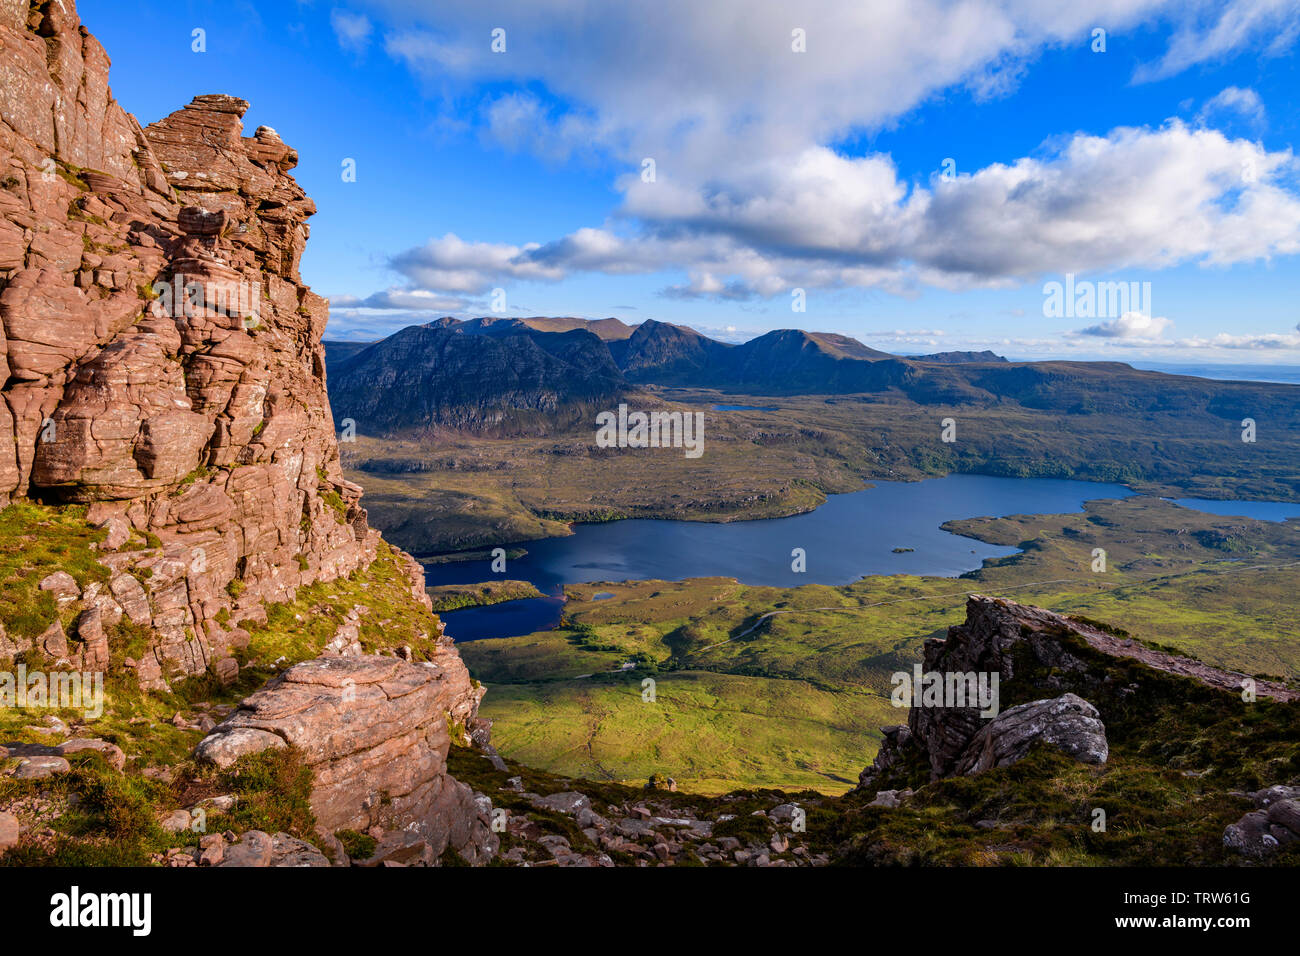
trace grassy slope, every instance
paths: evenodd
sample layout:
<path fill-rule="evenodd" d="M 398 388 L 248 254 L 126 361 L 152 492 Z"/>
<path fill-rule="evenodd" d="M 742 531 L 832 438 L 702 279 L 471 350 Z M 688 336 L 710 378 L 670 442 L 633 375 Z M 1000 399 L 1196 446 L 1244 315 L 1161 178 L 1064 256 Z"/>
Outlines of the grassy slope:
<path fill-rule="evenodd" d="M 880 788 L 913 787 L 917 792 L 899 812 L 867 807 L 871 794 L 852 795 L 837 803 L 835 814 L 821 817 L 818 835 L 843 863 L 922 865 L 1242 865 L 1245 861 L 1222 846 L 1223 828 L 1253 808 L 1243 793 L 1276 783 L 1300 781 L 1300 743 L 1295 732 L 1300 703 L 1250 702 L 1185 679 L 1144 668 L 1132 661 L 1091 654 L 1077 637 L 1064 640 L 1088 664 L 1083 673 L 1048 670 L 1036 662 L 1018 660 L 1015 679 L 1003 685 L 1005 707 L 1041 695 L 1048 679 L 1060 690 L 1083 694 L 1096 705 L 1106 726 L 1110 755 L 1104 767 L 1086 766 L 1042 746 L 1019 764 L 977 775 L 929 783 L 929 769 L 916 759 L 905 759 L 877 784 Z M 1284 865 L 1300 864 L 1300 845 L 1292 845 L 1272 861 Z M 1094 829 L 1097 809 L 1105 811 L 1104 829 Z"/>
<path fill-rule="evenodd" d="M 271 754 L 221 776 L 192 766 L 189 754 L 204 734 L 172 724 L 176 713 L 191 722 L 204 713 L 217 719 L 282 668 L 317 655 L 350 610 L 360 605 L 360 641 L 370 652 L 409 643 L 417 660 L 430 650 L 438 620 L 412 598 L 410 584 L 389 545 L 382 543 L 375 563 L 347 578 L 300 589 L 294 602 L 268 606 L 266 623 L 243 622 L 252 636 L 248 647 L 238 654 L 242 670 L 236 683 L 223 687 L 211 673 L 172 683 L 172 693 L 142 692 L 119 664 L 124 655 L 138 654 L 142 635 L 125 624 L 108 629 L 112 665 L 105 676 L 103 716 L 89 720 L 82 711 L 0 707 L 0 742 L 58 744 L 66 738 L 42 732 L 43 721 L 53 714 L 72 726 L 75 736 L 102 738 L 120 747 L 128 757 L 124 774 L 111 770 L 96 753 L 82 752 L 70 757 L 75 772 L 54 781 L 20 781 L 0 776 L 0 806 L 19 800 L 26 806 L 44 807 L 55 836 L 4 855 L 4 864 L 136 865 L 148 862 L 149 854 L 199 839 L 199 833 L 168 834 L 159 829 L 155 817 L 215 793 L 239 793 L 244 798 L 232 819 L 209 814 L 209 833 L 223 828 L 285 830 L 311 840 L 310 812 L 305 804 L 308 785 L 296 760 Z M 58 615 L 67 626 L 76 612 L 70 607 L 60 612 L 36 584 L 53 570 L 68 570 L 82 585 L 108 577 L 89 545 L 104 535 L 84 522 L 85 508 L 44 506 L 19 501 L 0 512 L 0 621 L 11 634 L 40 634 Z M 0 670 L 25 663 L 30 671 L 45 668 L 44 656 L 32 649 L 13 661 L 0 660 Z M 163 768 L 177 772 L 173 785 L 143 772 Z"/>

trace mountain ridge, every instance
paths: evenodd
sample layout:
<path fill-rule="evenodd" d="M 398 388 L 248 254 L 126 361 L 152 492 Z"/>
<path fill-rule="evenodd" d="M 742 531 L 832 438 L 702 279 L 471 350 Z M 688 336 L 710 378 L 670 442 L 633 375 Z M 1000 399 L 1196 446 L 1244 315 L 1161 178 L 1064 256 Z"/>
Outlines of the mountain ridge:
<path fill-rule="evenodd" d="M 558 332 L 535 327 L 534 320 L 501 317 L 460 320 L 444 317 L 364 346 L 326 340 L 323 344 L 332 363 L 330 392 L 342 416 L 362 422 L 372 435 L 443 427 L 481 434 L 541 434 L 559 431 L 643 388 L 709 389 L 728 394 L 763 396 L 893 396 L 921 405 L 993 407 L 1010 402 L 1030 410 L 1070 414 L 1157 413 L 1173 408 L 1223 421 L 1290 414 L 1295 404 L 1294 386 L 1276 383 L 1218 381 L 1137 369 L 1123 362 L 1063 360 L 1013 362 L 990 351 L 903 356 L 882 352 L 841 334 L 777 329 L 740 344 L 722 343 L 688 327 L 649 319 L 633 326 L 625 337 L 603 338 L 587 324 Z"/>

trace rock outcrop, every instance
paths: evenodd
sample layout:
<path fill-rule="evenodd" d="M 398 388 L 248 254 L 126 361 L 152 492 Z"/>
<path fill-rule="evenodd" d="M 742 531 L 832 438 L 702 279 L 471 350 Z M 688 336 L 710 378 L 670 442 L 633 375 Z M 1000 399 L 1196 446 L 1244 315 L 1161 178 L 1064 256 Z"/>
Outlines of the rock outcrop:
<path fill-rule="evenodd" d="M 290 174 L 298 155 L 268 126 L 243 136 L 245 101 L 225 95 L 199 95 L 187 106 L 144 129 L 110 96 L 106 52 L 78 21 L 73 2 L 0 4 L 0 311 L 0 507 L 17 495 L 89 504 L 89 519 L 109 530 L 102 560 L 116 572 L 107 593 L 92 596 L 110 611 L 152 628 L 156 640 L 136 665 L 141 684 L 160 687 L 170 675 L 194 675 L 223 660 L 226 673 L 242 633 L 219 622 L 258 617 L 262 600 L 287 600 L 303 585 L 345 575 L 373 560 L 377 541 L 359 504 L 360 489 L 341 477 L 320 341 L 328 304 L 304 285 L 297 269 L 315 207 Z M 98 621 L 88 617 L 85 629 L 94 637 Z"/>
<path fill-rule="evenodd" d="M 319 825 L 330 833 L 345 828 L 364 832 L 374 826 L 413 834 L 413 842 L 424 842 L 434 860 L 449 847 L 473 863 L 494 853 L 498 842 L 471 789 L 446 774 L 450 727 L 460 727 L 475 714 L 483 690 L 475 687 L 454 648 L 447 646 L 434 662 L 412 663 L 395 658 L 371 656 L 321 658 L 295 665 L 255 693 L 201 742 L 195 753 L 199 759 L 226 768 L 244 755 L 276 747 L 296 746 L 313 772 L 312 807 Z"/>
<path fill-rule="evenodd" d="M 1137 691 L 1137 685 L 1115 684 L 1096 664 L 1104 660 L 1128 661 L 1223 692 L 1240 695 L 1247 686 L 1255 696 L 1285 703 L 1300 700 L 1300 693 L 1282 683 L 1217 668 L 1193 659 L 1155 649 L 1134 639 L 1081 620 L 1012 601 L 973 594 L 968 597 L 966 621 L 949 628 L 946 638 L 930 638 L 924 645 L 923 673 L 996 675 L 1004 704 L 1011 700 L 1026 701 L 986 719 L 977 706 L 912 706 L 906 724 L 882 728 L 882 742 L 873 763 L 860 774 L 858 790 L 869 792 L 911 758 L 928 767 L 931 780 L 1006 766 L 1024 758 L 1036 742 L 1052 746 L 1086 764 L 1104 764 L 1110 753 L 1101 714 L 1083 695 L 1099 700 L 1121 700 Z"/>
<path fill-rule="evenodd" d="M 955 766 L 956 774 L 973 774 L 997 767 L 1008 766 L 1024 758 L 1035 743 L 1051 745 L 1083 763 L 1104 764 L 1110 754 L 1104 726 L 1095 707 L 1075 694 L 1067 693 L 1057 698 L 1030 702 L 1010 708 L 986 724 L 969 742 Z"/>
<path fill-rule="evenodd" d="M 1055 697 L 1033 700 L 1007 709 L 992 717 L 981 716 L 981 706 L 912 706 L 906 726 L 883 727 L 881 744 L 874 762 L 860 774 L 859 789 L 868 790 L 906 755 L 917 755 L 929 765 L 931 780 L 1009 765 L 1025 757 L 1035 742 L 1053 746 L 1085 763 L 1104 764 L 1109 752 L 1104 726 L 1095 707 L 1072 692 Z M 933 638 L 924 643 L 924 673 L 995 675 L 1002 689 L 1015 678 L 1019 667 L 1028 664 L 1064 672 L 1083 673 L 1088 665 L 1060 639 L 1063 634 L 1090 635 L 1096 630 L 1046 610 L 973 594 L 968 598 L 966 622 L 949 628 L 946 639 Z"/>
<path fill-rule="evenodd" d="M 1300 787 L 1277 785 L 1248 795 L 1256 808 L 1225 829 L 1223 836 L 1224 846 L 1245 856 L 1257 859 L 1265 859 L 1277 853 L 1283 848 L 1300 840 Z"/>

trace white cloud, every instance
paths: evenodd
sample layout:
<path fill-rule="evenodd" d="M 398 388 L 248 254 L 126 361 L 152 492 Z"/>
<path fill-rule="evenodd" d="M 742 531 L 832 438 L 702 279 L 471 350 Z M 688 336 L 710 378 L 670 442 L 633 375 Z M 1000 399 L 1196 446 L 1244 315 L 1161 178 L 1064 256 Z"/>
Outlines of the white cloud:
<path fill-rule="evenodd" d="M 1265 121 L 1265 110 L 1262 100 L 1253 89 L 1229 86 L 1207 101 L 1197 113 L 1197 124 L 1204 126 L 1215 125 L 1216 120 L 1240 118 L 1256 130 L 1263 128 Z"/>
<path fill-rule="evenodd" d="M 496 282 L 506 279 L 557 280 L 564 277 L 563 270 L 530 260 L 529 254 L 541 247 L 535 243 L 522 246 L 498 243 L 466 242 L 450 232 L 439 239 L 431 239 L 424 245 L 400 253 L 391 260 L 392 267 L 407 277 L 416 289 L 460 293 L 482 293 L 491 289 Z"/>
<path fill-rule="evenodd" d="M 336 8 L 330 12 L 330 22 L 340 47 L 350 52 L 358 54 L 363 53 L 369 44 L 373 29 L 372 23 L 366 15 L 352 13 Z"/>
<path fill-rule="evenodd" d="M 440 6 L 435 17 L 417 0 L 375 0 L 386 26 L 384 47 L 446 97 L 487 84 L 518 87 L 483 99 L 479 119 L 483 135 L 507 147 L 562 158 L 597 150 L 626 161 L 628 172 L 616 182 L 624 198 L 607 223 L 523 244 L 465 241 L 451 234 L 393 257 L 391 264 L 412 288 L 453 295 L 477 294 L 510 281 L 557 281 L 581 271 L 617 275 L 682 270 L 687 277 L 664 288 L 664 295 L 736 301 L 787 294 L 793 288 L 869 287 L 910 295 L 922 284 L 948 289 L 1011 286 L 1042 274 L 1246 262 L 1300 252 L 1300 198 L 1284 185 L 1292 154 L 1173 121 L 1161 128 L 1120 128 L 1105 136 L 1065 135 L 1038 153 L 919 184 L 902 179 L 889 155 L 845 156 L 830 146 L 844 135 L 885 129 L 936 95 L 965 89 L 978 99 L 1012 91 L 1030 62 L 1048 48 L 1089 44 L 1091 28 L 1102 24 L 1113 37 L 1167 19 L 1176 21 L 1172 43 L 1146 79 L 1246 50 L 1276 52 L 1294 42 L 1294 4 L 1262 0 L 1181 0 L 911 0 L 907 3 L 840 3 L 794 8 L 780 0 L 704 4 L 694 0 L 536 0 L 526 5 L 500 0 Z M 1254 91 L 1229 87 L 1205 107 L 1249 117 L 1263 111 Z M 491 30 L 506 29 L 507 53 L 491 52 Z M 791 52 L 794 27 L 806 30 L 808 53 Z M 655 182 L 640 180 L 643 158 L 655 159 Z"/>
<path fill-rule="evenodd" d="M 510 151 L 525 150 L 552 161 L 562 161 L 591 147 L 593 134 L 591 119 L 585 115 L 548 108 L 537 95 L 527 92 L 511 92 L 487 101 L 483 108 L 485 124 L 484 137 Z"/>
<path fill-rule="evenodd" d="M 330 302 L 333 309 L 359 312 L 363 310 L 372 312 L 398 310 L 403 311 L 434 311 L 438 312 L 459 311 L 468 304 L 466 298 L 439 294 L 423 289 L 394 287 L 363 298 L 349 295 L 331 296 Z"/>
<path fill-rule="evenodd" d="M 1113 36 L 1167 20 L 1175 26 L 1167 54 L 1145 71 L 1160 76 L 1247 49 L 1278 53 L 1295 41 L 1295 0 L 912 0 L 906 3 L 825 3 L 793 8 L 783 0 L 749 0 L 743 3 L 701 3 L 696 0 L 531 0 L 480 0 L 473 4 L 429 4 L 424 0 L 373 0 L 388 25 L 384 43 L 388 52 L 428 80 L 431 92 L 448 96 L 449 87 L 506 82 L 544 90 L 549 102 L 570 104 L 580 115 L 587 143 L 608 149 L 633 164 L 650 155 L 680 179 L 701 181 L 736 159 L 799 155 L 811 144 L 825 144 L 850 131 L 881 129 L 941 91 L 966 89 L 977 98 L 1006 95 L 1018 86 L 1027 65 L 1048 48 L 1089 44 L 1091 29 L 1101 25 Z M 562 126 L 571 120 L 563 109 L 549 107 L 538 114 L 539 122 Z M 791 51 L 792 29 L 805 30 L 807 53 Z M 491 30 L 506 30 L 506 52 L 491 51 Z M 507 114 L 525 104 L 491 102 L 485 108 Z"/>
<path fill-rule="evenodd" d="M 1247 350 L 1267 351 L 1286 350 L 1300 350 L 1300 334 L 1284 333 L 1238 334 L 1221 333 L 1211 337 L 1199 337 L 1181 340 L 1175 343 L 1177 347 L 1191 349 L 1224 350 L 1234 351 Z"/>
<path fill-rule="evenodd" d="M 1257 47 L 1263 56 L 1279 56 L 1294 44 L 1300 32 L 1300 9 L 1293 0 L 1238 0 L 1228 3 L 1199 1 L 1184 10 L 1182 24 L 1177 30 L 1165 55 L 1157 63 L 1141 65 L 1134 75 L 1135 82 L 1144 82 L 1166 78 L 1194 66 L 1222 59 L 1245 48 Z"/>
<path fill-rule="evenodd" d="M 1128 312 L 1116 319 L 1085 328 L 1071 334 L 1108 338 L 1153 340 L 1161 337 L 1166 329 L 1172 326 L 1172 321 L 1164 317 L 1149 316 L 1138 312 Z"/>
<path fill-rule="evenodd" d="M 394 257 L 391 265 L 416 287 L 454 293 L 482 292 L 496 283 L 525 280 L 556 281 L 576 272 L 626 274 L 685 269 L 689 278 L 664 290 L 672 298 L 706 297 L 734 301 L 785 294 L 793 288 L 869 287 L 904 293 L 920 284 L 949 288 L 1013 286 L 1037 275 L 1169 267 L 1188 262 L 1223 266 L 1300 252 L 1300 198 L 1280 185 L 1296 165 L 1291 154 L 1172 121 L 1161 129 L 1121 128 L 1106 136 L 1074 135 L 1047 153 L 911 187 L 901 181 L 888 157 L 847 158 L 814 146 L 788 166 L 762 159 L 699 188 L 664 181 L 628 186 L 625 210 L 635 230 L 588 226 L 552 242 L 521 245 L 464 241 L 451 234 Z"/>

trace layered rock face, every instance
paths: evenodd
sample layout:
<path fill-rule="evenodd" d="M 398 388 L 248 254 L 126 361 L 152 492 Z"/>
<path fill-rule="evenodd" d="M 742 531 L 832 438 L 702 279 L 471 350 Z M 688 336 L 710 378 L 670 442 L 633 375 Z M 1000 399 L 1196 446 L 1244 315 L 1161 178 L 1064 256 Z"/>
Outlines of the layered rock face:
<path fill-rule="evenodd" d="M 295 665 L 243 702 L 242 707 L 208 734 L 195 753 L 200 759 L 225 768 L 244 755 L 289 745 L 297 747 L 313 772 L 312 808 L 320 826 L 331 833 L 341 829 L 367 830 L 373 827 L 402 831 L 422 840 L 434 860 L 450 847 L 472 863 L 492 855 L 499 842 L 471 789 L 446 774 L 449 726 L 471 720 L 483 691 L 475 691 L 457 653 L 449 646 L 431 663 L 413 663 L 383 656 L 325 657 Z"/>
<path fill-rule="evenodd" d="M 319 342 L 328 316 L 327 303 L 304 285 L 297 270 L 314 205 L 290 175 L 298 156 L 268 127 L 243 136 L 244 101 L 220 94 L 204 96 L 144 129 L 112 99 L 107 83 L 108 57 L 78 22 L 72 2 L 0 4 L 0 473 L 0 506 L 16 495 L 90 504 L 89 519 L 110 529 L 102 560 L 116 572 L 111 587 L 93 599 L 114 622 L 131 603 L 131 619 L 156 635 L 149 653 L 134 663 L 144 686 L 159 686 L 171 675 L 197 674 L 222 661 L 225 674 L 244 633 L 218 622 L 260 618 L 262 600 L 285 600 L 300 586 L 348 574 L 372 561 L 379 538 L 368 527 L 358 487 L 342 479 Z"/>

